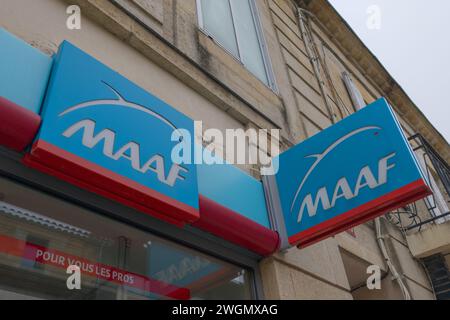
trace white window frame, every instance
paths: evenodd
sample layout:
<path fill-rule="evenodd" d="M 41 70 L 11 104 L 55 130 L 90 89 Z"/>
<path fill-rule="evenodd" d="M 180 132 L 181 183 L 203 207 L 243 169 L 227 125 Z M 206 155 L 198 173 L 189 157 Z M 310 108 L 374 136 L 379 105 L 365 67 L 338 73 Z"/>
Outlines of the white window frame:
<path fill-rule="evenodd" d="M 268 54 L 268 49 L 267 44 L 264 37 L 262 25 L 260 20 L 259 11 L 256 4 L 255 0 L 249 0 L 252 16 L 256 31 L 260 49 L 261 51 L 263 62 L 268 82 L 267 84 L 265 83 L 255 75 L 251 71 L 245 68 L 260 81 L 277 93 L 278 89 L 276 83 L 270 58 Z M 236 31 L 235 26 L 236 25 L 233 13 L 233 8 L 231 3 L 232 2 L 228 0 L 228 4 L 229 3 L 234 32 L 235 39 L 237 46 L 238 56 L 231 52 L 208 32 L 208 30 L 204 27 L 203 14 L 201 0 L 196 0 L 197 8 L 198 25 L 201 32 L 205 33 L 209 37 L 224 50 L 231 55 L 240 63 L 245 67 L 241 54 L 240 46 Z"/>

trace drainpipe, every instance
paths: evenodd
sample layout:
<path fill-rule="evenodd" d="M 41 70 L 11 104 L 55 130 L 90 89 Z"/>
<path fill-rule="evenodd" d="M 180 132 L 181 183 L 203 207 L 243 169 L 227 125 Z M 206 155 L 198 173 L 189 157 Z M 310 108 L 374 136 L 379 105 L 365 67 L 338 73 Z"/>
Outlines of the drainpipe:
<path fill-rule="evenodd" d="M 411 296 L 408 289 L 404 283 L 402 278 L 395 267 L 390 258 L 388 254 L 387 249 L 385 243 L 385 236 L 381 230 L 381 223 L 380 218 L 375 218 L 375 226 L 377 241 L 380 248 L 381 252 L 392 275 L 394 280 L 396 280 L 399 285 L 403 295 L 404 300 L 411 300 Z"/>
<path fill-rule="evenodd" d="M 296 15 L 299 23 L 300 31 L 303 37 L 309 60 L 311 61 L 316 79 L 318 80 L 320 91 L 324 101 L 330 119 L 333 125 L 337 122 L 333 111 L 329 102 L 328 101 L 324 85 L 324 83 L 321 78 L 320 71 L 317 63 L 318 59 L 312 50 L 311 46 L 315 46 L 314 39 L 310 33 L 308 28 L 305 14 L 303 13 L 303 9 L 298 6 L 293 0 L 292 2 L 296 11 Z"/>

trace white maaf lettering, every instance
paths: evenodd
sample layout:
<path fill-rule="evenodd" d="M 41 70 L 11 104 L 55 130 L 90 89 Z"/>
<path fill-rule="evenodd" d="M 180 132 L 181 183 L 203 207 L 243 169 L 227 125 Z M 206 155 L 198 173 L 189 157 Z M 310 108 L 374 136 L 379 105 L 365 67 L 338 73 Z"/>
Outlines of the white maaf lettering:
<path fill-rule="evenodd" d="M 335 207 L 338 200 L 342 198 L 346 200 L 350 200 L 359 196 L 362 189 L 367 188 L 374 189 L 380 187 L 388 182 L 388 171 L 395 167 L 395 163 L 388 164 L 389 160 L 395 157 L 396 153 L 392 153 L 378 161 L 378 177 L 373 173 L 369 166 L 363 167 L 360 171 L 355 185 L 352 192 L 348 179 L 344 177 L 338 180 L 333 191 L 331 202 L 330 200 L 328 191 L 326 187 L 321 187 L 318 191 L 314 199 L 311 193 L 305 196 L 301 204 L 297 220 L 299 224 L 306 209 L 306 211 L 311 218 L 316 215 L 320 204 L 325 211 Z"/>
<path fill-rule="evenodd" d="M 174 186 L 177 180 L 185 180 L 185 177 L 181 175 L 182 172 L 187 173 L 187 169 L 177 164 L 173 164 L 167 176 L 165 173 L 165 162 L 164 157 L 158 154 L 153 156 L 141 166 L 140 151 L 140 146 L 138 143 L 131 141 L 119 148 L 117 152 L 114 152 L 116 133 L 109 129 L 104 129 L 95 135 L 95 122 L 89 119 L 85 119 L 74 124 L 67 129 L 63 134 L 64 137 L 69 138 L 81 130 L 83 131 L 82 142 L 83 145 L 91 149 L 103 141 L 103 149 L 102 151 L 104 155 L 114 160 L 125 159 L 129 161 L 132 168 L 144 174 L 150 171 L 156 173 L 158 180 L 172 187 Z"/>

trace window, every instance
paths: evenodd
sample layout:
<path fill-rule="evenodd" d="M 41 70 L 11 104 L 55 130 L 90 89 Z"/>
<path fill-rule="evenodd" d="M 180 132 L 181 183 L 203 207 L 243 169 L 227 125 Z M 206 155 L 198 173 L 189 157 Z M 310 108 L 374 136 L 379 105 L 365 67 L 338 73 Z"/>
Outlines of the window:
<path fill-rule="evenodd" d="M 275 85 L 265 44 L 262 34 L 262 29 L 258 18 L 256 6 L 254 0 L 197 0 L 197 3 L 200 28 L 241 62 L 246 68 L 267 85 L 275 90 Z"/>
<path fill-rule="evenodd" d="M 361 93 L 353 81 L 349 73 L 345 71 L 342 73 L 342 77 L 345 85 L 352 101 L 353 105 L 357 111 L 361 109 L 367 105 L 367 104 L 363 97 Z"/>
<path fill-rule="evenodd" d="M 0 299 L 130 299 L 134 300 L 197 299 L 253 299 L 253 271 L 206 254 L 193 248 L 173 242 L 151 233 L 97 214 L 89 210 L 10 181 L 0 177 L 0 194 L 2 198 L 0 202 Z M 68 290 L 66 268 L 70 265 L 76 265 L 80 267 L 81 288 L 77 290 Z"/>

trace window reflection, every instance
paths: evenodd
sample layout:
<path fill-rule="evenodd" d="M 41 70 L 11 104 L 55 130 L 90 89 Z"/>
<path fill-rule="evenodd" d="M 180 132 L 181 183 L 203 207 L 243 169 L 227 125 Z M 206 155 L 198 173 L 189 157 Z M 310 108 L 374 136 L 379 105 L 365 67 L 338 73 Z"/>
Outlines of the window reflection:
<path fill-rule="evenodd" d="M 251 274 L 243 269 L 192 249 L 182 246 L 96 214 L 92 212 L 0 178 L 0 192 L 3 196 L 0 202 L 0 299 L 14 298 L 47 299 L 251 299 Z M 81 290 L 68 290 L 66 283 L 67 278 L 66 269 L 71 264 L 79 266 L 81 271 Z"/>

